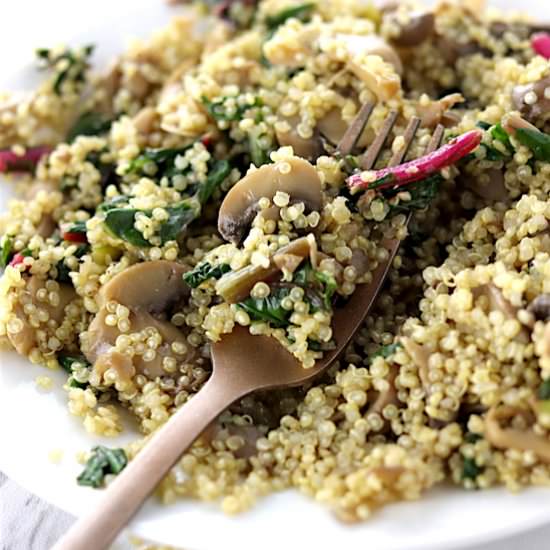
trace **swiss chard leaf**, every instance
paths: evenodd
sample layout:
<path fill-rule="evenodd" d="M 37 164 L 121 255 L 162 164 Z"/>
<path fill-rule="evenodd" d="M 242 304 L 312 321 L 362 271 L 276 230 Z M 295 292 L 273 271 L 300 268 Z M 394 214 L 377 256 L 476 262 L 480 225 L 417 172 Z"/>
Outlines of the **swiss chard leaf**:
<path fill-rule="evenodd" d="M 11 258 L 13 250 L 13 241 L 12 237 L 5 235 L 3 243 L 0 253 L 0 267 L 5 268 L 8 264 Z"/>
<path fill-rule="evenodd" d="M 249 135 L 248 143 L 249 147 L 250 161 L 257 167 L 259 167 L 270 162 L 270 150 L 263 149 L 260 145 L 259 140 Z"/>
<path fill-rule="evenodd" d="M 169 241 L 176 240 L 189 225 L 194 220 L 200 215 L 200 205 L 189 200 L 172 207 L 164 208 L 168 212 L 169 218 L 161 224 L 159 235 L 161 239 L 162 245 Z"/>
<path fill-rule="evenodd" d="M 115 236 L 137 247 L 149 247 L 152 245 L 143 236 L 143 234 L 134 227 L 135 220 L 135 216 L 140 210 L 132 208 L 111 208 L 106 212 L 105 225 L 110 232 Z"/>
<path fill-rule="evenodd" d="M 111 127 L 113 120 L 106 117 L 100 113 L 90 111 L 82 114 L 76 121 L 67 134 L 67 142 L 70 143 L 74 141 L 78 136 L 91 136 L 103 134 L 108 131 Z"/>
<path fill-rule="evenodd" d="M 57 274 L 56 281 L 64 283 L 72 284 L 72 280 L 70 276 L 71 269 L 67 265 L 64 258 L 56 264 Z M 74 257 L 78 259 L 82 258 L 86 254 L 90 251 L 90 245 L 87 243 L 85 243 L 78 246 L 78 247 L 74 253 Z"/>
<path fill-rule="evenodd" d="M 314 311 L 323 308 L 329 310 L 331 309 L 333 296 L 337 288 L 336 280 L 330 275 L 320 271 L 313 269 L 309 261 L 304 261 L 300 268 L 294 272 L 292 282 L 304 288 L 305 292 L 305 301 L 310 303 Z"/>
<path fill-rule="evenodd" d="M 253 321 L 263 321 L 268 323 L 277 328 L 286 328 L 290 323 L 290 317 L 292 312 L 287 310 L 282 307 L 281 303 L 284 298 L 288 297 L 290 293 L 290 289 L 286 287 L 273 288 L 266 298 L 254 298 L 250 297 L 238 304 L 239 307 L 245 310 Z"/>
<path fill-rule="evenodd" d="M 549 135 L 537 130 L 521 128 L 516 130 L 516 137 L 521 144 L 529 148 L 533 153 L 536 160 L 544 162 L 550 162 L 550 135 Z"/>
<path fill-rule="evenodd" d="M 196 196 L 200 204 L 203 205 L 208 201 L 214 192 L 231 172 L 231 164 L 226 160 L 222 160 L 220 161 L 216 161 L 209 172 L 205 182 L 198 187 Z"/>
<path fill-rule="evenodd" d="M 104 483 L 104 479 L 106 475 L 111 474 L 117 475 L 125 468 L 128 462 L 126 454 L 123 449 L 112 449 L 102 446 L 97 446 L 92 449 L 92 454 L 87 462 L 83 471 L 77 478 L 77 484 L 84 486 L 89 486 L 95 488 L 101 487 Z"/>
<path fill-rule="evenodd" d="M 406 201 L 401 201 L 395 205 L 390 203 L 390 210 L 394 213 L 406 213 L 412 210 L 422 210 L 428 207 L 439 191 L 439 187 L 443 181 L 443 177 L 439 174 L 435 174 L 421 181 L 409 184 L 404 188 L 396 189 L 382 190 L 381 194 L 383 198 L 387 200 L 393 198 L 397 193 L 405 191 L 410 192 L 411 199 Z"/>
<path fill-rule="evenodd" d="M 156 173 L 163 175 L 169 170 L 172 172 L 174 171 L 174 164 L 177 157 L 183 154 L 189 149 L 190 145 L 179 148 L 153 149 L 146 149 L 138 156 L 132 160 L 126 171 L 129 174 L 144 174 L 144 170 L 147 165 L 153 163 L 156 167 Z"/>
<path fill-rule="evenodd" d="M 289 18 L 295 18 L 305 22 L 310 17 L 312 12 L 315 7 L 315 3 L 304 3 L 299 5 L 290 7 L 270 16 L 266 16 L 265 23 L 269 30 L 273 31 L 286 22 Z"/>
<path fill-rule="evenodd" d="M 81 85 L 85 80 L 86 72 L 90 66 L 89 59 L 94 49 L 93 45 L 84 46 L 81 51 L 68 49 L 57 55 L 53 55 L 50 49 L 42 48 L 36 50 L 36 54 L 41 64 L 42 68 L 49 68 L 55 72 L 53 83 L 53 90 L 56 95 L 61 95 L 63 84 L 68 81 L 72 81 Z"/>
<path fill-rule="evenodd" d="M 396 342 L 391 344 L 381 346 L 377 351 L 370 356 L 371 362 L 374 358 L 379 357 L 388 358 L 403 346 L 400 343 Z"/>
<path fill-rule="evenodd" d="M 186 283 L 193 288 L 196 288 L 209 279 L 218 279 L 231 270 L 230 266 L 227 264 L 220 264 L 216 266 L 212 266 L 209 262 L 203 262 L 195 267 L 193 270 L 189 271 L 183 275 L 183 278 Z"/>
<path fill-rule="evenodd" d="M 538 390 L 538 398 L 541 400 L 550 400 L 550 378 L 544 381 L 543 381 L 541 385 Z"/>
<path fill-rule="evenodd" d="M 202 96 L 201 100 L 208 112 L 215 121 L 237 121 L 242 119 L 247 110 L 256 107 L 260 107 L 262 103 L 259 97 L 255 97 L 253 101 L 249 103 L 239 104 L 237 106 L 234 110 L 230 110 L 225 104 L 229 97 L 224 97 L 218 100 L 210 100 L 206 97 Z"/>
<path fill-rule="evenodd" d="M 466 479 L 475 480 L 479 474 L 481 474 L 484 469 L 478 466 L 473 458 L 463 458 L 462 479 Z"/>
<path fill-rule="evenodd" d="M 493 139 L 498 141 L 504 145 L 508 151 L 513 152 L 514 148 L 510 140 L 510 137 L 506 131 L 499 122 L 491 128 L 490 132 Z"/>
<path fill-rule="evenodd" d="M 68 386 L 84 389 L 89 385 L 77 381 L 73 376 L 75 367 L 75 365 L 82 365 L 88 368 L 91 368 L 91 364 L 82 356 L 72 356 L 63 354 L 59 354 L 57 358 L 60 366 L 70 375 L 68 381 Z"/>
<path fill-rule="evenodd" d="M 337 283 L 333 276 L 320 271 L 315 271 L 315 278 L 323 285 L 322 294 L 324 305 L 327 310 L 331 310 L 332 299 L 337 288 Z"/>

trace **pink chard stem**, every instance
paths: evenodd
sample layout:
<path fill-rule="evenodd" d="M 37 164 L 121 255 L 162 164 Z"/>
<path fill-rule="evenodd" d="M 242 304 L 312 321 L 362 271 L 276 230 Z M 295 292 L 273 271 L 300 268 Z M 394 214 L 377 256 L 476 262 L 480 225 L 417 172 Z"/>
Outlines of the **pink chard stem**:
<path fill-rule="evenodd" d="M 353 189 L 381 189 L 404 185 L 422 180 L 454 164 L 477 148 L 481 142 L 483 134 L 482 130 L 472 130 L 455 138 L 435 151 L 419 158 L 399 165 L 378 170 L 372 172 L 372 177 L 364 177 L 362 173 L 354 174 L 347 179 L 348 186 Z"/>
<path fill-rule="evenodd" d="M 0 150 L 0 173 L 13 172 L 26 172 L 34 170 L 34 169 L 42 157 L 49 154 L 52 150 L 52 147 L 46 146 L 38 146 L 36 147 L 27 148 L 23 155 L 19 155 L 15 153 L 10 149 Z"/>

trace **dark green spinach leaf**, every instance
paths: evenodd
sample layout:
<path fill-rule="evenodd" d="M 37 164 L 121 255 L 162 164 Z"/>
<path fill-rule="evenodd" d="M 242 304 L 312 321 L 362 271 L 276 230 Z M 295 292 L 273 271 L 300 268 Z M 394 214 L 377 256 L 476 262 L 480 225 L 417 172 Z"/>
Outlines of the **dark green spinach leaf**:
<path fill-rule="evenodd" d="M 79 50 L 74 50 L 68 49 L 57 55 L 53 55 L 50 49 L 42 48 L 36 50 L 36 54 L 41 64 L 41 68 L 47 68 L 53 70 L 55 74 L 53 82 L 53 89 L 56 95 L 61 95 L 63 84 L 67 81 L 72 81 L 81 85 L 85 80 L 86 72 L 90 66 L 89 59 L 94 49 L 94 45 L 89 45 Z"/>
<path fill-rule="evenodd" d="M 0 267 L 4 268 L 8 265 L 12 255 L 13 249 L 13 237 L 6 235 L 4 238 L 2 247 L 0 253 Z"/>
<path fill-rule="evenodd" d="M 550 400 L 550 378 L 543 381 L 538 390 L 538 398 L 541 400 Z"/>
<path fill-rule="evenodd" d="M 183 275 L 183 278 L 186 283 L 193 288 L 196 288 L 209 279 L 218 279 L 231 270 L 230 266 L 227 264 L 220 264 L 216 266 L 212 266 L 209 262 L 203 262 L 195 267 L 193 270 L 189 271 Z"/>
<path fill-rule="evenodd" d="M 247 312 L 253 321 L 263 321 L 268 323 L 277 328 L 286 328 L 290 323 L 290 318 L 292 311 L 287 310 L 282 307 L 281 303 L 284 298 L 288 297 L 290 293 L 290 289 L 286 287 L 271 288 L 269 296 L 259 299 L 250 297 L 238 304 L 238 306 Z"/>
<path fill-rule="evenodd" d="M 110 130 L 113 120 L 106 117 L 100 113 L 91 111 L 82 114 L 76 121 L 67 134 L 67 142 L 70 143 L 74 141 L 78 136 L 92 136 L 104 134 Z"/>
<path fill-rule="evenodd" d="M 520 128 L 516 130 L 516 137 L 521 144 L 529 148 L 533 153 L 536 160 L 543 162 L 550 162 L 550 135 L 549 135 L 537 130 Z"/>
<path fill-rule="evenodd" d="M 95 488 L 101 487 L 104 483 L 105 476 L 109 474 L 117 475 L 125 468 L 128 462 L 126 454 L 123 449 L 112 449 L 102 446 L 97 446 L 92 449 L 92 454 L 87 462 L 83 471 L 77 478 L 77 484 L 84 486 L 89 486 Z"/>
<path fill-rule="evenodd" d="M 59 354 L 57 358 L 60 366 L 70 375 L 68 379 L 68 386 L 73 387 L 84 389 L 89 386 L 88 384 L 79 382 L 73 377 L 74 372 L 75 364 L 82 365 L 86 367 L 91 369 L 91 364 L 82 356 L 72 356 L 63 354 Z"/>
<path fill-rule="evenodd" d="M 273 31 L 286 22 L 289 18 L 295 18 L 305 22 L 310 18 L 312 12 L 315 7 L 315 3 L 304 3 L 284 9 L 273 15 L 266 17 L 265 22 L 266 25 L 269 30 Z"/>

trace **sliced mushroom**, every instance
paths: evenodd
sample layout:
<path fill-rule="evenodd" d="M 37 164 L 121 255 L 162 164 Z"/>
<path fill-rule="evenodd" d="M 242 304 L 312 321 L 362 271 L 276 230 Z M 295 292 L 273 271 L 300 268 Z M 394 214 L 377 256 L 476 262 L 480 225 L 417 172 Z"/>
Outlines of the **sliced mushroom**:
<path fill-rule="evenodd" d="M 152 379 L 169 374 L 164 370 L 164 358 L 173 357 L 179 362 L 191 363 L 196 356 L 196 351 L 186 342 L 186 334 L 167 320 L 167 310 L 188 296 L 189 290 L 181 276 L 188 270 L 179 263 L 160 260 L 137 264 L 119 273 L 101 288 L 98 299 L 101 308 L 94 318 L 84 339 L 83 350 L 88 360 L 94 364 L 94 369 L 101 374 L 109 368 L 115 368 L 122 380 L 129 380 L 136 372 L 144 374 Z M 117 338 L 123 334 L 116 324 L 112 326 L 107 322 L 108 312 L 107 305 L 111 301 L 129 308 L 129 333 L 143 332 L 148 328 L 154 329 L 161 336 L 161 343 L 155 350 L 155 357 L 145 359 L 144 354 L 134 354 L 129 360 L 120 354 L 115 347 Z M 172 344 L 178 344 L 183 353 L 176 353 Z"/>
<path fill-rule="evenodd" d="M 395 363 L 389 366 L 390 370 L 387 380 L 389 384 L 389 388 L 385 391 L 379 392 L 374 402 L 368 407 L 367 414 L 374 413 L 381 415 L 386 406 L 392 404 L 398 407 L 400 403 L 397 396 L 397 391 L 395 387 L 395 380 L 399 372 L 399 367 Z"/>
<path fill-rule="evenodd" d="M 431 37 L 435 28 L 435 15 L 431 12 L 413 12 L 409 14 L 409 20 L 406 24 L 401 24 L 398 17 L 392 13 L 385 17 L 389 19 L 399 27 L 399 33 L 390 40 L 397 46 L 407 48 L 414 47 L 419 45 Z"/>
<path fill-rule="evenodd" d="M 401 83 L 400 76 L 404 70 L 398 53 L 385 41 L 376 35 L 338 35 L 343 44 L 347 48 L 349 55 L 348 67 L 380 100 L 387 101 L 396 95 L 401 89 Z"/>
<path fill-rule="evenodd" d="M 532 301 L 526 309 L 533 314 L 536 320 L 546 321 L 550 320 L 550 294 L 541 294 Z"/>
<path fill-rule="evenodd" d="M 532 121 L 542 117 L 546 118 L 550 116 L 550 97 L 546 90 L 550 89 L 550 75 L 538 81 L 527 85 L 519 85 L 514 88 L 512 94 L 512 99 L 515 106 L 527 120 Z"/>
<path fill-rule="evenodd" d="M 430 383 L 428 375 L 429 367 L 429 359 L 430 355 L 428 350 L 422 345 L 418 344 L 408 337 L 402 337 L 400 341 L 412 360 L 419 370 L 419 377 L 425 390 L 429 389 Z"/>
<path fill-rule="evenodd" d="M 465 181 L 465 185 L 473 191 L 480 197 L 489 201 L 505 201 L 508 197 L 508 192 L 505 186 L 505 180 L 503 170 L 496 168 L 486 170 L 485 174 L 489 177 L 487 182 L 483 182 L 478 178 L 474 178 L 468 175 L 463 178 Z"/>
<path fill-rule="evenodd" d="M 465 42 L 459 42 L 443 35 L 439 35 L 436 40 L 436 47 L 447 63 L 453 67 L 460 58 L 479 53 L 485 56 L 489 56 L 493 53 L 486 48 L 484 48 L 477 42 L 472 40 Z"/>
<path fill-rule="evenodd" d="M 289 257 L 295 258 L 292 262 L 293 266 L 297 267 L 296 262 L 299 257 L 298 265 L 304 259 L 308 257 L 314 267 L 316 264 L 316 254 L 317 250 L 315 237 L 312 234 L 295 240 L 278 250 L 271 259 L 268 267 L 250 265 L 234 272 L 230 272 L 220 278 L 216 284 L 216 291 L 226 302 L 235 303 L 247 297 L 254 286 L 257 282 L 269 280 L 282 270 L 284 263 L 289 261 Z"/>
<path fill-rule="evenodd" d="M 298 132 L 297 127 L 301 119 L 298 114 L 294 116 L 286 118 L 288 129 L 287 131 L 281 131 L 280 127 L 276 129 L 276 135 L 279 145 L 284 146 L 291 146 L 295 155 L 310 160 L 315 160 L 323 153 L 323 149 L 321 140 L 317 132 L 312 137 L 307 139 L 300 136 Z"/>
<path fill-rule="evenodd" d="M 320 211 L 323 205 L 322 184 L 316 169 L 307 161 L 296 157 L 264 166 L 250 172 L 233 187 L 227 194 L 219 210 L 218 225 L 218 230 L 225 239 L 237 244 L 243 240 L 250 225 L 259 210 L 259 202 L 261 198 L 265 197 L 271 200 L 278 191 L 287 193 L 292 203 L 303 202 L 309 211 Z"/>
<path fill-rule="evenodd" d="M 485 433 L 486 437 L 491 444 L 498 448 L 505 449 L 516 449 L 524 451 L 532 451 L 541 460 L 546 463 L 550 463 L 550 440 L 546 437 L 537 434 L 531 429 L 502 428 L 502 424 L 516 417 L 523 417 L 527 425 L 533 425 L 535 421 L 535 417 L 531 411 L 517 407 L 509 406 L 498 406 L 490 409 L 485 420 Z"/>
<path fill-rule="evenodd" d="M 51 215 L 52 214 L 44 213 L 41 218 L 39 223 L 36 227 L 36 231 L 41 237 L 46 238 L 50 237 L 58 226 Z M 36 182 L 29 186 L 25 196 L 28 200 L 34 200 L 40 191 L 44 191 L 50 193 L 57 190 L 52 182 Z"/>
<path fill-rule="evenodd" d="M 144 310 L 154 314 L 165 312 L 167 308 L 180 300 L 188 294 L 188 287 L 183 281 L 182 276 L 188 269 L 179 263 L 162 260 L 138 263 L 118 274 L 102 286 L 98 298 L 100 305 L 104 305 L 110 301 L 115 301 L 137 311 Z"/>
<path fill-rule="evenodd" d="M 297 115 L 285 119 L 288 124 L 288 130 L 284 131 L 276 129 L 277 140 L 281 146 L 292 146 L 294 154 L 307 160 L 314 161 L 321 155 L 325 153 L 323 141 L 328 141 L 330 145 L 335 146 L 338 144 L 348 128 L 348 123 L 342 118 L 342 114 L 340 109 L 336 107 L 332 109 L 318 121 L 313 136 L 308 139 L 302 138 L 296 130 L 301 118 Z M 364 148 L 373 138 L 371 129 L 367 127 L 355 144 L 359 148 Z"/>
<path fill-rule="evenodd" d="M 475 298 L 483 294 L 489 299 L 489 308 L 503 313 L 506 319 L 517 319 L 518 308 L 512 305 L 504 296 L 500 288 L 492 283 L 489 283 L 473 289 L 473 294 Z M 521 341 L 526 343 L 529 339 L 529 335 L 525 327 L 522 326 L 518 335 L 516 338 Z"/>
<path fill-rule="evenodd" d="M 134 126 L 140 134 L 146 135 L 152 132 L 154 128 L 155 123 L 158 117 L 156 110 L 152 107 L 148 106 L 140 110 L 134 118 L 133 120 Z"/>
<path fill-rule="evenodd" d="M 129 318 L 131 333 L 140 332 L 150 327 L 158 331 L 162 338 L 162 344 L 156 350 L 155 357 L 150 361 L 145 361 L 142 355 L 127 356 L 115 350 L 116 339 L 123 333 L 115 326 L 109 326 L 106 322 L 106 318 L 109 313 L 103 307 L 96 315 L 90 325 L 87 336 L 89 345 L 86 349 L 86 357 L 94 366 L 95 371 L 102 375 L 108 368 L 114 368 L 123 380 L 130 380 L 137 372 L 145 375 L 151 379 L 169 374 L 164 370 L 163 361 L 166 357 L 173 357 L 179 362 L 191 363 L 195 355 L 194 349 L 186 342 L 186 334 L 166 320 L 159 319 L 146 311 L 131 312 Z M 187 352 L 181 355 L 175 354 L 171 347 L 173 343 L 183 344 Z"/>
<path fill-rule="evenodd" d="M 59 288 L 57 292 L 59 296 L 59 303 L 54 306 L 49 303 L 38 299 L 37 292 L 43 289 L 46 290 L 46 281 L 33 274 L 27 281 L 25 288 L 16 305 L 14 311 L 17 317 L 23 324 L 23 329 L 14 334 L 8 332 L 8 338 L 17 352 L 22 355 L 28 355 L 33 348 L 38 347 L 37 332 L 38 327 L 32 325 L 30 320 L 24 310 L 24 306 L 28 303 L 33 305 L 34 307 L 47 313 L 48 318 L 44 323 L 54 322 L 57 327 L 61 324 L 65 315 L 65 307 L 78 297 L 75 290 L 71 284 L 59 284 Z"/>
<path fill-rule="evenodd" d="M 452 125 L 456 124 L 456 119 L 450 119 L 447 112 L 459 103 L 463 103 L 466 99 L 459 93 L 454 93 L 445 96 L 442 98 L 427 105 L 417 104 L 416 109 L 418 115 L 422 120 L 422 126 L 428 128 L 434 128 L 443 121 L 444 118 L 447 117 L 447 122 L 451 122 Z"/>
<path fill-rule="evenodd" d="M 507 115 L 503 118 L 502 123 L 503 128 L 511 135 L 515 135 L 516 130 L 521 129 L 527 129 L 537 131 L 539 130 L 534 125 L 517 115 L 511 115 Z"/>

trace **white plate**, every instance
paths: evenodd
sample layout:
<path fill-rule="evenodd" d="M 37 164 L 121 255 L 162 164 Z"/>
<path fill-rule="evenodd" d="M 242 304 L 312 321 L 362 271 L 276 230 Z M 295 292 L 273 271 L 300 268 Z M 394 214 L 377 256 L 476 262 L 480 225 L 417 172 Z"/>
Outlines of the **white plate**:
<path fill-rule="evenodd" d="M 314 547 L 318 550 L 369 547 L 376 550 L 449 550 L 516 534 L 550 522 L 549 490 L 532 489 L 515 496 L 503 490 L 467 492 L 451 488 L 440 488 L 430 492 L 418 502 L 388 506 L 367 523 L 347 527 L 335 520 L 327 510 L 295 492 L 287 492 L 267 497 L 250 512 L 235 518 L 226 518 L 215 506 L 189 501 L 166 507 L 150 501 L 131 525 L 132 531 L 146 538 L 195 550 L 246 550 Z M 0 353 L 0 470 L 26 488 L 68 512 L 79 515 L 94 506 L 100 493 L 76 485 L 75 478 L 81 468 L 75 461 L 76 452 L 88 449 L 101 440 L 87 435 L 78 419 L 67 414 L 65 394 L 61 388 L 65 378 L 62 372 L 50 372 L 12 354 Z M 70 1 L 17 0 L 4 7 L 4 24 L 0 39 L 2 58 L 0 89 L 14 89 L 28 87 L 35 77 L 32 69 L 33 51 L 35 47 L 65 42 L 82 44 L 92 42 L 98 45 L 96 58 L 103 62 L 122 49 L 125 39 L 132 35 L 144 36 L 167 20 L 169 12 L 161 0 L 120 0 Z M 46 374 L 52 376 L 57 384 L 54 391 L 40 395 L 34 382 L 35 377 Z M 524 0 L 523 6 L 542 17 L 545 1 Z M 60 465 L 51 464 L 47 456 L 53 449 L 64 449 L 64 459 Z M 136 432 L 128 431 L 123 438 L 107 441 L 107 445 L 116 445 L 134 437 Z M 0 204 L 5 204 L 8 191 L 5 185 L 0 190 Z M 496 2 L 500 6 L 518 6 L 514 0 Z"/>

